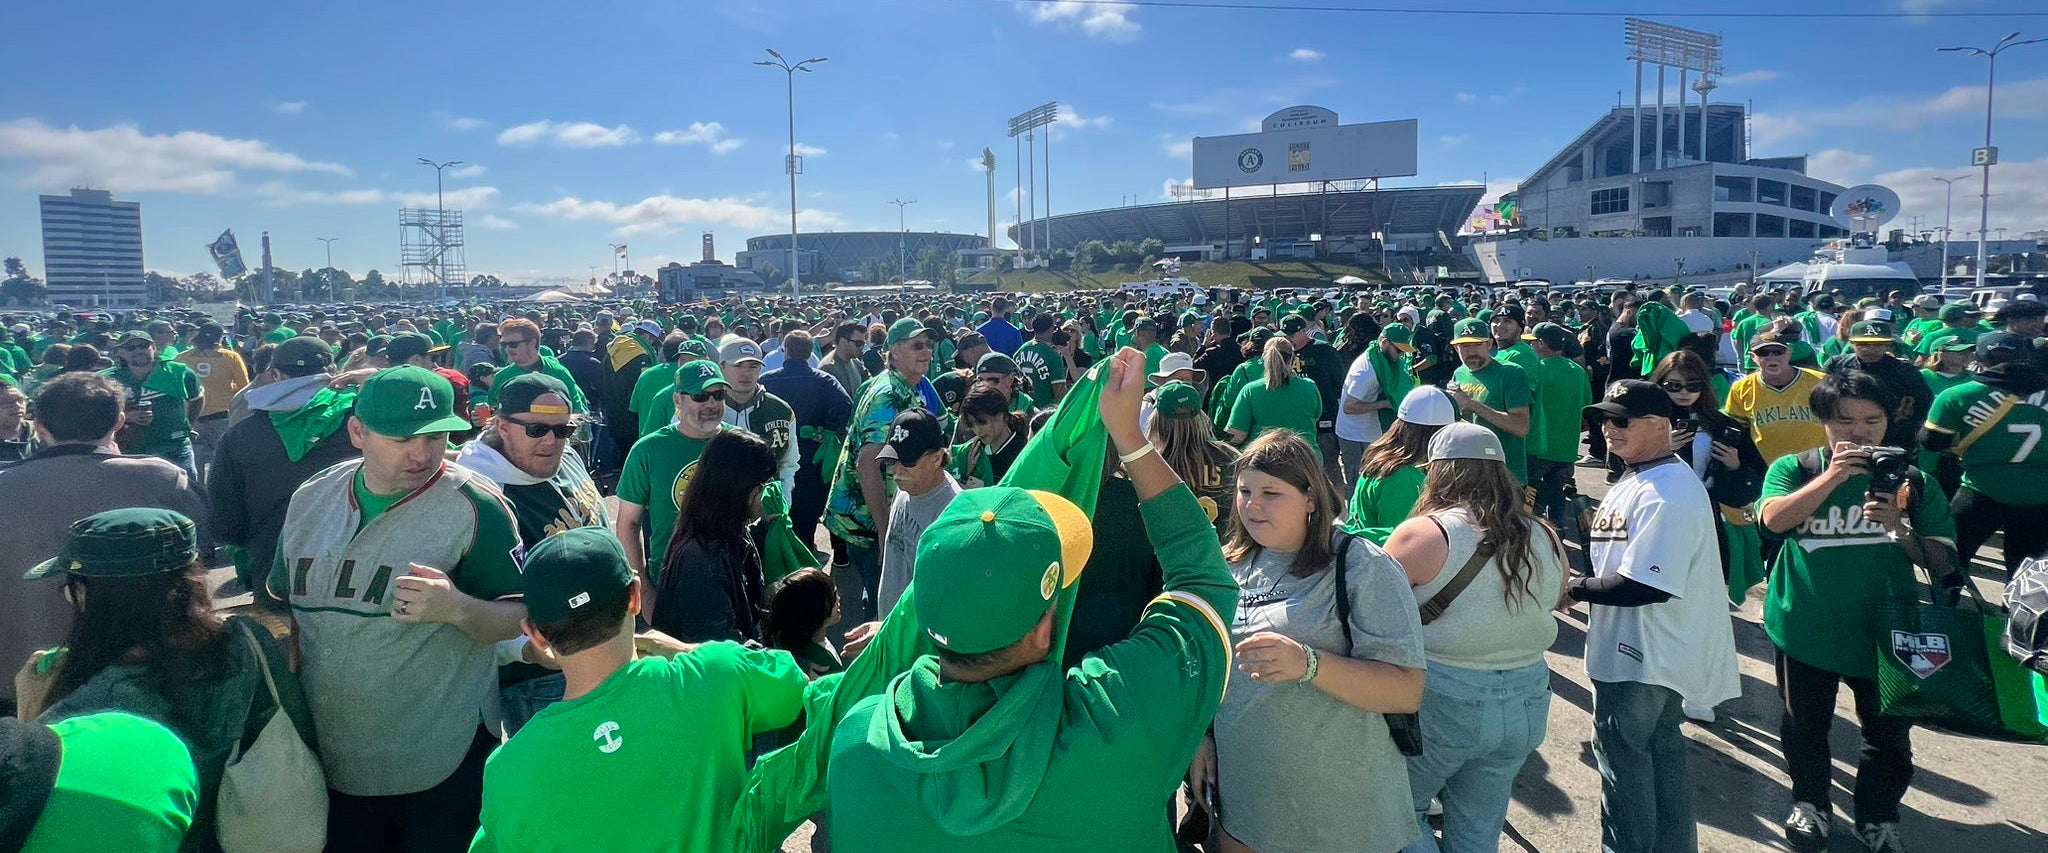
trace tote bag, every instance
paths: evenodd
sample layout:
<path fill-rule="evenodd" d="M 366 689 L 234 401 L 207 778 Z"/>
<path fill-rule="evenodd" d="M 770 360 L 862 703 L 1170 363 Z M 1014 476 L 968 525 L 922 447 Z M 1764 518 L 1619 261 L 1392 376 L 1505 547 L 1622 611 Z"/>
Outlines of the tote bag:
<path fill-rule="evenodd" d="M 228 760 L 216 798 L 216 823 L 218 840 L 225 853 L 318 853 L 324 849 L 327 827 L 328 793 L 323 769 L 283 707 L 262 646 L 245 629 L 240 635 L 252 650 L 276 709 L 246 752 L 238 744 Z"/>

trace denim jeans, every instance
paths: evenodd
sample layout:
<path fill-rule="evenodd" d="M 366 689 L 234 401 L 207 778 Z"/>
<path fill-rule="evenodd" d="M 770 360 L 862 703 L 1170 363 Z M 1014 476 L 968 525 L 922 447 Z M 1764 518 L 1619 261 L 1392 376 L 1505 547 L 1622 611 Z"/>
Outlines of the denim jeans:
<path fill-rule="evenodd" d="M 878 542 L 870 546 L 848 544 L 846 563 L 833 563 L 831 572 L 841 603 L 842 619 L 827 632 L 835 647 L 844 647 L 846 630 L 866 622 L 878 620 L 887 614 L 876 613 L 880 572 L 881 546 Z"/>
<path fill-rule="evenodd" d="M 191 487 L 204 495 L 205 490 L 197 469 L 195 452 L 191 443 L 187 442 L 181 446 L 178 450 L 160 454 L 159 457 L 186 471 Z"/>
<path fill-rule="evenodd" d="M 1338 485 L 1339 497 L 1348 501 L 1353 493 L 1360 475 L 1360 467 L 1364 450 L 1369 446 L 1369 442 L 1355 441 L 1338 437 L 1339 459 L 1344 479 Z"/>
<path fill-rule="evenodd" d="M 1594 681 L 1594 727 L 1593 750 L 1602 778 L 1601 815 L 1603 853 L 1691 853 L 1698 848 L 1687 756 L 1689 742 L 1679 729 L 1684 718 L 1680 694 L 1666 687 L 1636 682 Z"/>
<path fill-rule="evenodd" d="M 1428 663 L 1420 716 L 1424 745 L 1422 755 L 1408 758 L 1407 766 L 1414 806 L 1422 837 L 1405 848 L 1406 853 L 1491 853 L 1497 851 L 1515 780 L 1530 754 L 1540 746 L 1546 731 L 1550 699 L 1550 670 L 1541 662 L 1511 670 L 1483 670 L 1458 667 L 1432 661 Z M 1432 797 L 1443 804 L 1443 835 L 1441 847 L 1427 824 L 1426 815 Z"/>
<path fill-rule="evenodd" d="M 560 673 L 551 673 L 542 676 L 502 687 L 501 700 L 505 720 L 507 738 L 513 735 L 545 707 L 562 699 L 565 691 L 565 677 Z"/>

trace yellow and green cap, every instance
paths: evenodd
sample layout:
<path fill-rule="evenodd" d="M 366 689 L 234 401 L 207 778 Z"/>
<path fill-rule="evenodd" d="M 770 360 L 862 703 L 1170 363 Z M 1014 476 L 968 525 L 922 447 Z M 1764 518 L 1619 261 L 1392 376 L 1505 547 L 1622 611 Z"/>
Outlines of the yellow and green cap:
<path fill-rule="evenodd" d="M 1053 605 L 1061 590 L 1077 582 L 1092 550 L 1092 525 L 1079 507 L 1062 496 L 1048 492 L 997 486 L 962 491 L 924 532 L 918 546 L 914 602 L 919 623 L 934 644 L 958 654 L 979 654 L 1007 647 L 1027 635 Z"/>
<path fill-rule="evenodd" d="M 198 557 L 195 525 L 187 516 L 170 509 L 134 507 L 96 513 L 72 523 L 60 555 L 32 567 L 23 578 L 36 579 L 62 572 L 88 577 L 136 577 L 183 570 Z"/>
<path fill-rule="evenodd" d="M 698 359 L 683 363 L 677 368 L 674 388 L 676 393 L 687 395 L 694 395 L 702 393 L 715 386 L 730 387 L 730 383 L 724 377 L 719 364 L 708 359 Z"/>
<path fill-rule="evenodd" d="M 1853 343 L 1890 343 L 1894 340 L 1889 324 L 1879 321 L 1861 321 L 1852 325 L 1849 340 Z"/>
<path fill-rule="evenodd" d="M 1488 343 L 1493 343 L 1488 320 L 1474 317 L 1459 321 L 1455 324 L 1451 344 Z"/>
<path fill-rule="evenodd" d="M 363 382 L 354 407 L 354 414 L 369 430 L 387 436 L 402 438 L 432 433 L 462 431 L 471 428 L 471 423 L 454 413 L 454 391 L 448 380 L 431 370 L 410 363 L 379 370 Z"/>

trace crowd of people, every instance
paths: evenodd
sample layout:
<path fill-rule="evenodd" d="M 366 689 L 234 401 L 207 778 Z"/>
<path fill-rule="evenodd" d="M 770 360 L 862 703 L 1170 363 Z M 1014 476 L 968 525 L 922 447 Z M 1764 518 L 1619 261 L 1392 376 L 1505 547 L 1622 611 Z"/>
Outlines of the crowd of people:
<path fill-rule="evenodd" d="M 1763 626 L 1775 648 L 1790 845 L 1813 852 L 1845 833 L 1877 853 L 1903 852 L 1899 804 L 1914 775 L 1909 722 L 1881 713 L 1876 676 L 1880 609 L 1921 582 L 1959 590 L 1978 551 L 2000 534 L 2006 570 L 2047 549 L 2048 306 L 2028 295 L 1978 308 L 1900 292 L 1857 299 L 1738 286 L 1725 300 L 1685 287 L 1548 292 L 1464 286 L 1348 291 L 964 294 L 911 304 L 886 297 L 245 309 L 225 323 L 181 309 L 30 318 L 0 340 L 0 502 L 12 516 L 0 558 L 0 658 L 22 668 L 0 691 L 0 850 L 734 850 L 734 826 L 809 818 L 816 850 L 1493 851 L 1518 777 L 1549 725 L 1555 612 L 1584 608 L 1603 849 L 1619 853 L 1697 850 L 1684 725 L 1740 694 L 1731 611 L 1762 585 Z M 1831 805 L 1830 732 L 1842 687 L 1853 693 L 1863 748 L 1844 825 Z M 817 791 L 790 795 L 761 782 L 763 756 L 802 756 L 815 743 Z M 1577 491 L 1581 470 L 1610 484 L 1598 502 Z M 236 580 L 214 589 L 208 571 L 231 564 Z"/>

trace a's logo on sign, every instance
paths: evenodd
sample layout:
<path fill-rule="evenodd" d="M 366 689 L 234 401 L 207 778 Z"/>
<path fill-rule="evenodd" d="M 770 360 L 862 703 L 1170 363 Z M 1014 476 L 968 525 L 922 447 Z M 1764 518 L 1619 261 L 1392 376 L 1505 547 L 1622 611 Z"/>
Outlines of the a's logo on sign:
<path fill-rule="evenodd" d="M 1289 144 L 1288 167 L 1289 172 L 1307 171 L 1310 167 L 1310 143 L 1302 142 Z"/>
<path fill-rule="evenodd" d="M 1917 634 L 1894 630 L 1891 634 L 1893 656 L 1921 679 L 1926 679 L 1940 669 L 1951 659 L 1951 649 L 1948 636 L 1944 634 Z"/>
<path fill-rule="evenodd" d="M 1255 173 L 1263 167 L 1263 154 L 1258 148 L 1246 148 L 1238 154 L 1237 163 L 1240 170 L 1246 173 Z"/>

